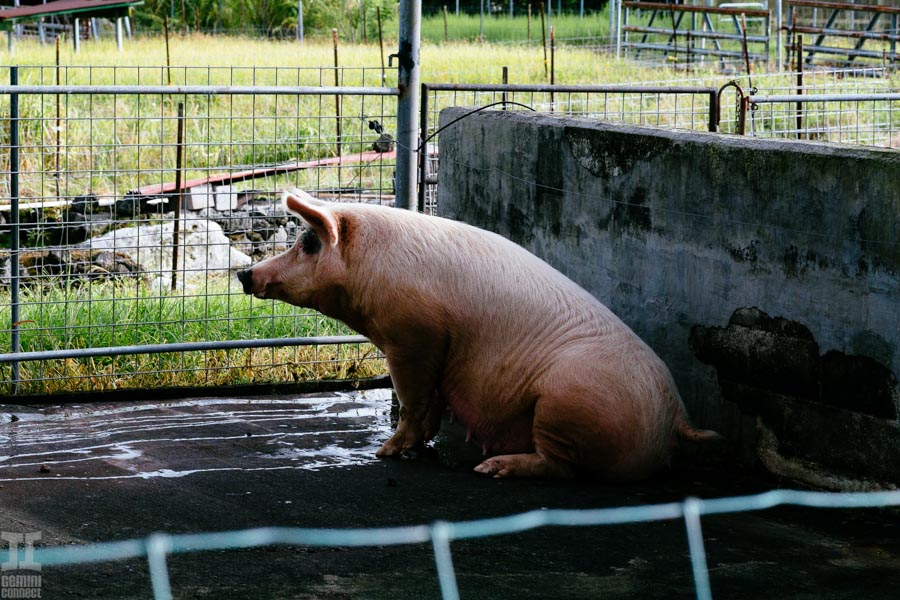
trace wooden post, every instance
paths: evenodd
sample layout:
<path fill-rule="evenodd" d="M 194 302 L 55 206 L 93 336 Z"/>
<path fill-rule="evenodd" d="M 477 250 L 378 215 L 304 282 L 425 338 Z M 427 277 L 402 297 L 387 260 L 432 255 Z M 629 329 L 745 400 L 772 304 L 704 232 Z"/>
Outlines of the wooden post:
<path fill-rule="evenodd" d="M 544 6 L 542 1 L 540 4 L 541 21 L 541 25 L 542 43 L 544 55 L 544 59 L 545 77 L 549 78 L 548 54 L 547 53 L 547 43 L 545 30 L 544 13 Z"/>
<path fill-rule="evenodd" d="M 449 40 L 448 15 L 447 7 L 445 4 L 443 7 L 444 35 L 444 40 L 446 44 Z"/>
<path fill-rule="evenodd" d="M 530 2 L 527 7 L 527 40 L 529 47 L 531 43 L 531 29 L 532 7 Z"/>
<path fill-rule="evenodd" d="M 336 155 L 340 157 L 342 153 L 341 142 L 342 135 L 341 112 L 341 96 L 336 93 L 335 98 L 336 126 Z M 336 28 L 332 28 L 332 32 L 334 56 L 334 83 L 335 87 L 339 87 L 340 83 L 339 70 L 338 45 L 338 33 Z"/>
<path fill-rule="evenodd" d="M 169 36 L 169 25 L 168 16 L 164 16 L 164 31 L 166 54 L 166 62 L 167 82 L 168 86 L 172 84 L 171 75 L 171 63 L 170 59 Z"/>
<path fill-rule="evenodd" d="M 367 43 L 368 39 L 367 39 L 366 16 L 365 4 L 365 0 L 361 0 L 360 4 L 361 8 L 362 39 L 363 43 Z"/>
<path fill-rule="evenodd" d="M 380 53 L 379 51 L 381 62 L 381 76 L 382 86 L 386 85 L 386 73 L 384 57 L 383 34 L 380 6 L 376 7 L 376 13 L 378 29 L 378 34 Z"/>

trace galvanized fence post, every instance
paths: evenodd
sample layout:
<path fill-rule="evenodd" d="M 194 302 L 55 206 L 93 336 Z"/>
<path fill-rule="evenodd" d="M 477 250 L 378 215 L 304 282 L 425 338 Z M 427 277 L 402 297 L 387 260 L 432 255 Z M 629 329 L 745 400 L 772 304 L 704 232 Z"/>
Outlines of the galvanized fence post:
<path fill-rule="evenodd" d="M 428 156 L 427 146 L 428 132 L 428 100 L 429 88 L 427 83 L 421 84 L 420 107 L 420 128 L 418 162 L 418 175 L 420 184 L 418 188 L 417 199 L 418 209 L 421 213 L 425 211 L 426 191 L 427 162 Z"/>
<path fill-rule="evenodd" d="M 10 95 L 10 252 L 10 284 L 11 322 L 10 326 L 11 352 L 15 354 L 20 352 L 20 337 L 18 328 L 20 320 L 19 281 L 19 173 L 20 166 L 19 161 L 19 94 L 14 90 Z M 19 392 L 19 361 L 11 362 L 11 377 L 15 393 Z M 10 66 L 10 86 L 18 86 L 18 66 Z"/>
<path fill-rule="evenodd" d="M 399 208 L 415 210 L 417 194 L 416 159 L 418 128 L 418 110 L 420 43 L 421 23 L 421 0 L 403 0 L 400 4 L 398 62 L 398 86 L 399 92 L 397 116 L 396 191 L 395 205 Z"/>

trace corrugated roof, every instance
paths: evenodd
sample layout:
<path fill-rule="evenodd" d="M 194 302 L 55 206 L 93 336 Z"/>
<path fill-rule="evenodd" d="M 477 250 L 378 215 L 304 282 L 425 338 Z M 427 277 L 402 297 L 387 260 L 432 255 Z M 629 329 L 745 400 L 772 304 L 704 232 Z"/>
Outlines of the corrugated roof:
<path fill-rule="evenodd" d="M 85 12 L 90 13 L 101 11 L 115 11 L 119 9 L 124 10 L 132 6 L 143 4 L 143 0 L 55 0 L 44 4 L 5 8 L 0 11 L 0 21 L 28 20 L 44 16 Z"/>

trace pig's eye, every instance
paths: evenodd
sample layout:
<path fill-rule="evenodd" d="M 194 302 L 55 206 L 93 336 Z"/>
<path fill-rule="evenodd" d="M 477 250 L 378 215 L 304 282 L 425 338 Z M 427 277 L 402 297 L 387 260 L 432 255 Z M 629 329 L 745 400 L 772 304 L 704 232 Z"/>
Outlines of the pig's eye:
<path fill-rule="evenodd" d="M 305 229 L 301 235 L 301 246 L 304 253 L 310 255 L 317 254 L 320 250 L 322 245 L 320 240 L 313 229 Z"/>

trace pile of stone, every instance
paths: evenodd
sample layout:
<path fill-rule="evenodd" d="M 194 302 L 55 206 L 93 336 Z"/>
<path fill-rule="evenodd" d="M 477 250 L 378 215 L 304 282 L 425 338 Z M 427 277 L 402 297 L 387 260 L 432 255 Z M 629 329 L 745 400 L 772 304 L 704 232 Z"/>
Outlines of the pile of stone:
<path fill-rule="evenodd" d="M 101 204 L 95 197 L 85 196 L 74 199 L 66 208 L 56 211 L 33 209 L 20 211 L 20 279 L 24 284 L 83 281 L 116 278 L 141 278 L 149 283 L 171 276 L 173 257 L 174 213 L 151 212 L 169 207 L 164 203 L 144 206 L 125 203 Z M 288 215 L 276 197 L 257 196 L 238 209 L 221 211 L 211 207 L 196 211 L 183 210 L 179 224 L 177 269 L 181 280 L 230 274 L 234 269 L 246 268 L 254 260 L 286 250 L 296 238 L 299 227 L 296 218 Z M 8 285 L 11 274 L 9 251 L 0 254 L 0 285 Z M 4 220 L 0 220 L 0 232 L 9 234 L 11 230 Z M 150 211 L 135 215 L 134 208 Z"/>

